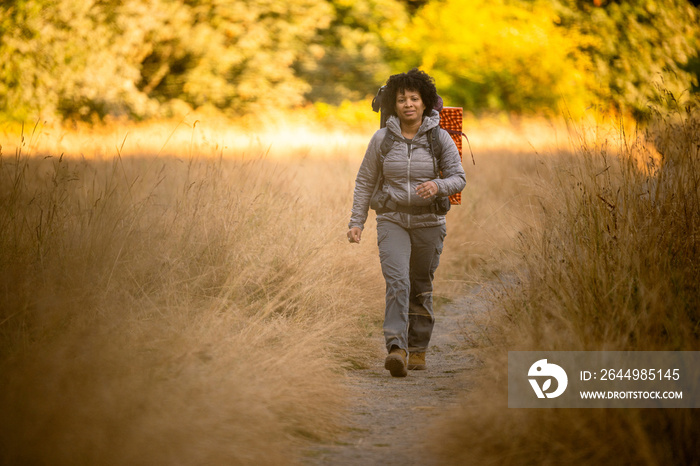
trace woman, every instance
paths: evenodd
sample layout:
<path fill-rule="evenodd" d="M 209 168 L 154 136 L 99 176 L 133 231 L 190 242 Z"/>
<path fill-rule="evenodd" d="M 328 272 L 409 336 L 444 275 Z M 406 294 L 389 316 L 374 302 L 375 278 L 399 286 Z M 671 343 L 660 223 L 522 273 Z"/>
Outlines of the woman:
<path fill-rule="evenodd" d="M 350 242 L 359 244 L 371 199 L 378 194 L 390 199 L 389 208 L 377 209 L 377 234 L 381 265 L 386 284 L 386 299 L 384 334 L 388 353 L 384 367 L 395 377 L 405 377 L 408 369 L 426 369 L 425 353 L 428 347 L 434 323 L 432 304 L 432 282 L 443 246 L 446 230 L 444 213 L 436 213 L 435 201 L 461 191 L 467 183 L 458 151 L 449 134 L 439 127 L 439 113 L 434 109 L 439 99 L 433 80 L 428 74 L 413 68 L 409 72 L 391 76 L 387 81 L 383 95 L 382 110 L 389 114 L 385 127 L 377 131 L 371 140 L 357 175 L 352 212 L 347 235 Z M 438 161 L 433 157 L 430 142 L 432 131 L 437 131 L 442 151 Z M 390 144 L 383 142 L 388 136 Z"/>

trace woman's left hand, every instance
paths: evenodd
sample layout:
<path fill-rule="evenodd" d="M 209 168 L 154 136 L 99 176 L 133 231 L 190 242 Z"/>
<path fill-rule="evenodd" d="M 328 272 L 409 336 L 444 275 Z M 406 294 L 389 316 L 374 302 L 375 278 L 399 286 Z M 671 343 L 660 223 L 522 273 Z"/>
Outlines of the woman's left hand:
<path fill-rule="evenodd" d="M 438 189 L 437 184 L 433 181 L 427 181 L 417 186 L 416 193 L 421 197 L 425 199 L 429 199 L 438 193 Z"/>

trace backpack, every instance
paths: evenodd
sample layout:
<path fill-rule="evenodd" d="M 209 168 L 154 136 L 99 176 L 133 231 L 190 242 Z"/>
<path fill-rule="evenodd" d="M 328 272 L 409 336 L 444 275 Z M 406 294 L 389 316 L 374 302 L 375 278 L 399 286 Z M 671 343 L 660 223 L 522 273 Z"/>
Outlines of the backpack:
<path fill-rule="evenodd" d="M 387 130 L 380 146 L 380 150 L 378 156 L 378 165 L 380 173 L 369 205 L 378 213 L 394 211 L 415 214 L 433 213 L 440 215 L 445 215 L 450 209 L 453 202 L 449 197 L 436 197 L 429 206 L 411 207 L 404 207 L 399 205 L 386 193 L 380 191 L 384 179 L 383 174 L 383 163 L 385 158 L 395 141 L 400 141 L 397 137 Z M 442 178 L 442 173 L 439 169 L 439 159 L 442 155 L 442 147 L 438 135 L 440 128 L 431 128 L 428 135 L 429 145 L 429 150 L 433 163 L 434 172 L 438 177 Z"/>
<path fill-rule="evenodd" d="M 438 96 L 438 101 L 435 108 L 440 114 L 440 128 L 446 131 L 451 136 L 457 147 L 461 160 L 462 156 L 462 144 L 461 137 L 464 136 L 467 141 L 473 163 L 475 164 L 474 157 L 468 137 L 462 131 L 462 108 L 458 107 L 443 107 L 443 103 L 442 98 Z M 441 177 L 441 173 L 437 168 L 441 159 L 443 151 L 443 146 L 439 136 L 439 129 L 434 128 L 430 130 L 428 135 L 429 143 L 429 148 L 431 153 L 436 174 Z M 372 101 L 372 108 L 374 112 L 380 113 L 380 128 L 385 128 L 388 116 L 383 110 L 382 101 L 385 96 L 385 90 L 386 86 L 381 86 Z M 394 137 L 388 130 L 380 146 L 380 168 L 386 154 L 390 149 L 394 141 Z M 461 205 L 461 193 L 457 193 L 449 197 L 450 204 L 455 205 Z"/>

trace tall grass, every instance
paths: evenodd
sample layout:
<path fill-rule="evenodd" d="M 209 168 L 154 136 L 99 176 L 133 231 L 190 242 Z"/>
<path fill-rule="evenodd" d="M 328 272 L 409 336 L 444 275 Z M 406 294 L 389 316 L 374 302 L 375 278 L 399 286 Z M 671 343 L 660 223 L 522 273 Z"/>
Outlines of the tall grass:
<path fill-rule="evenodd" d="M 362 366 L 378 349 L 368 342 L 381 319 L 382 283 L 373 249 L 350 248 L 345 238 L 355 165 L 310 160 L 292 164 L 268 160 L 264 157 L 224 158 L 220 150 L 202 154 L 197 145 L 184 146 L 175 156 L 130 153 L 128 140 L 109 157 L 92 154 L 85 158 L 36 151 L 37 134 L 23 136 L 13 155 L 0 155 L 0 464 L 288 464 L 305 440 L 329 438 L 343 410 L 342 368 Z"/>
<path fill-rule="evenodd" d="M 463 163 L 467 178 L 467 186 L 462 194 L 462 205 L 454 206 L 447 215 L 447 236 L 435 283 L 435 293 L 437 298 L 456 299 L 483 283 L 514 272 L 519 266 L 513 258 L 517 253 L 519 233 L 530 221 L 536 200 L 536 190 L 530 181 L 531 177 L 536 176 L 539 165 L 538 160 L 530 156 L 524 147 L 514 146 L 508 151 L 486 148 L 475 143 L 476 165 L 471 164 L 468 154 Z"/>
<path fill-rule="evenodd" d="M 355 175 L 370 135 L 324 133 L 320 138 L 290 126 L 242 137 L 226 126 L 176 123 L 95 128 L 38 128 L 18 143 L 5 137 L 0 165 L 0 451 L 0 462 L 69 464 L 290 463 L 306 441 L 332 438 L 343 408 L 342 368 L 363 367 L 370 358 L 381 357 L 381 324 L 384 296 L 372 213 L 360 246 L 348 244 L 345 237 Z M 552 158 L 531 157 L 527 139 L 540 148 L 548 146 L 556 129 L 539 123 L 509 127 L 500 122 L 464 122 L 475 153 L 476 165 L 465 159 L 468 184 L 461 203 L 448 214 L 448 233 L 435 286 L 436 301 L 454 298 L 480 282 L 517 269 L 518 241 L 539 213 L 539 187 L 530 180 L 545 173 Z M 497 341 L 496 334 L 481 334 L 470 340 Z"/>
<path fill-rule="evenodd" d="M 673 409 L 559 410 L 507 409 L 507 350 L 698 350 L 700 337 L 700 256 L 700 115 L 697 106 L 689 106 L 670 116 L 660 116 L 645 129 L 630 135 L 621 130 L 615 138 L 592 139 L 582 133 L 574 140 L 574 152 L 544 159 L 536 182 L 540 192 L 538 214 L 530 227 L 521 231 L 522 284 L 507 290 L 495 304 L 488 334 L 477 350 L 484 361 L 479 388 L 467 396 L 463 408 L 443 424 L 436 434 L 440 440 L 440 456 L 447 461 L 466 464 L 700 464 L 697 447 L 698 420 L 691 410 Z"/>

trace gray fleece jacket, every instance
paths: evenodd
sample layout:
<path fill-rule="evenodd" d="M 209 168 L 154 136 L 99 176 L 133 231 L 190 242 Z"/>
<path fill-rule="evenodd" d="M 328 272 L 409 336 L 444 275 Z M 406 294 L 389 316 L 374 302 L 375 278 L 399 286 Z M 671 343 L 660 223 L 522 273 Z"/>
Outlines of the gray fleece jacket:
<path fill-rule="evenodd" d="M 438 196 L 448 196 L 463 190 L 466 185 L 466 177 L 456 145 L 449 134 L 444 129 L 439 129 L 439 136 L 443 149 L 439 167 L 443 174 L 443 179 L 435 171 L 432 157 L 429 150 L 428 129 L 439 127 L 439 113 L 433 110 L 430 116 L 425 117 L 415 137 L 411 140 L 405 139 L 401 134 L 399 119 L 395 116 L 389 117 L 385 128 L 378 130 L 371 139 L 356 178 L 352 211 L 349 228 L 358 227 L 363 228 L 368 215 L 370 201 L 380 174 L 379 166 L 380 146 L 387 131 L 391 131 L 395 136 L 392 147 L 386 155 L 383 163 L 384 183 L 380 188 L 389 194 L 394 201 L 403 206 L 424 206 L 432 203 L 433 199 L 423 199 L 416 192 L 417 186 L 427 181 L 433 180 L 438 185 Z M 445 216 L 431 213 L 416 215 L 398 212 L 387 212 L 377 216 L 378 220 L 385 219 L 398 224 L 405 228 L 417 228 L 437 226 L 445 223 Z"/>

